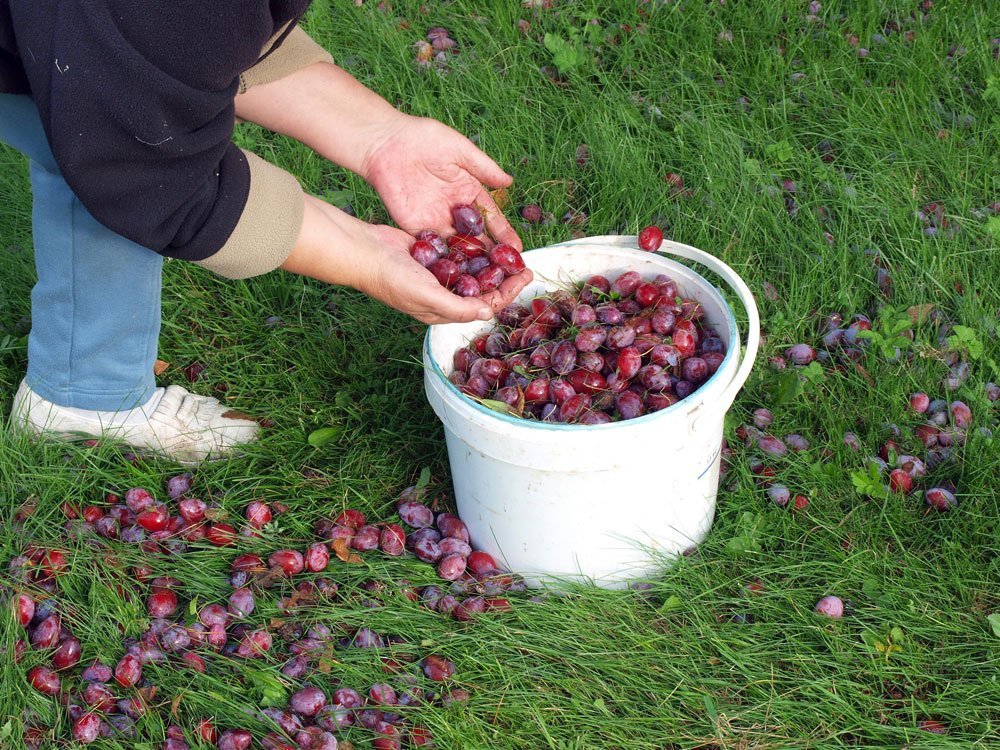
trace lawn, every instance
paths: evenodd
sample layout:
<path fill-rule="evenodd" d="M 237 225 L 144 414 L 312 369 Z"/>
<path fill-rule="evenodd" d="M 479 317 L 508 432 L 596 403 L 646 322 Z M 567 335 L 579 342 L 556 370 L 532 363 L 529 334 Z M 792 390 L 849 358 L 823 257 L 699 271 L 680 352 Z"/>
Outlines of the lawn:
<path fill-rule="evenodd" d="M 362 626 L 399 639 L 387 649 L 332 648 L 308 680 L 327 691 L 388 681 L 385 658 L 403 662 L 439 652 L 456 663 L 450 687 L 468 690 L 468 702 L 433 699 L 401 710 L 409 723 L 429 727 L 438 748 L 558 748 L 1000 748 L 1000 448 L 987 383 L 1000 381 L 1000 147 L 1000 4 L 966 2 L 736 2 L 616 2 L 435 3 L 316 1 L 304 24 L 349 72 L 407 112 L 438 118 L 470 136 L 515 177 L 508 210 L 528 250 L 582 235 L 633 234 L 649 223 L 724 260 L 748 281 L 760 305 L 764 338 L 756 367 L 727 419 L 731 469 L 722 481 L 713 531 L 697 549 L 632 591 L 569 588 L 563 595 L 513 594 L 513 609 L 458 623 L 406 599 L 398 582 L 439 583 L 432 567 L 368 552 L 360 563 L 333 562 L 326 575 L 341 586 L 337 601 L 279 612 L 288 583 L 259 596 L 253 621 L 277 631 L 295 621 L 348 634 Z M 178 465 L 128 457 L 119 446 L 36 443 L 0 432 L 0 564 L 23 552 L 29 542 L 68 550 L 69 566 L 58 582 L 64 621 L 82 642 L 83 659 L 115 663 L 146 626 L 145 587 L 129 572 L 140 563 L 179 579 L 184 614 L 228 596 L 227 570 L 235 551 L 264 553 L 314 542 L 313 523 L 354 507 L 379 520 L 394 520 L 396 496 L 429 468 L 430 490 L 447 507 L 451 485 L 442 429 L 424 398 L 419 356 L 424 327 L 357 293 L 276 273 L 240 282 L 225 281 L 189 264 L 168 262 L 164 283 L 161 384 L 181 383 L 270 420 L 263 439 L 240 459 L 196 469 L 192 494 L 213 500 L 236 527 L 253 499 L 288 508 L 256 538 L 223 549 L 198 541 L 182 556 L 145 555 L 134 545 L 66 535 L 64 506 L 102 505 L 106 494 L 144 486 L 161 499 Z M 170 723 L 191 733 L 200 717 L 261 736 L 274 728 L 257 709 L 284 703 L 300 683 L 280 673 L 284 645 L 251 662 L 206 654 L 207 673 L 149 664 L 144 674 L 157 689 L 132 738 L 101 738 L 98 748 L 160 748 Z M 25 368 L 33 269 L 27 165 L 17 153 L 0 146 L 0 404 L 4 415 Z M 50 727 L 41 747 L 72 747 L 66 708 L 29 687 L 25 672 L 50 657 L 32 649 L 16 664 L 14 644 L 25 631 L 6 616 L 0 620 L 0 748 L 22 748 L 25 727 Z M 296 174 L 307 189 L 374 222 L 388 219 L 366 184 L 287 139 L 241 124 L 236 140 Z M 759 479 L 751 413 L 762 406 L 774 411 L 769 434 L 802 434 L 810 447 L 767 459 L 768 472 L 809 503 L 798 510 L 773 504 Z M 869 316 L 875 332 L 848 358 L 836 351 L 810 367 L 778 369 L 773 359 L 798 342 L 820 348 L 832 314 Z M 973 426 L 932 453 L 913 432 L 928 419 L 908 407 L 911 392 L 969 405 Z M 891 452 L 921 456 L 929 467 L 908 495 L 889 491 L 872 461 L 892 438 Z M 448 28 L 458 52 L 420 66 L 415 45 L 433 25 Z M 943 514 L 925 506 L 925 488 L 952 487 L 959 506 Z M 357 725 L 338 734 L 342 747 L 371 748 L 376 734 Z M 841 619 L 819 617 L 812 607 L 830 593 L 848 603 Z M 536 202 L 550 218 L 538 225 L 519 221 L 517 208 Z M 949 389 L 943 381 L 964 361 L 969 375 Z M 184 371 L 193 362 L 205 368 L 192 384 Z M 78 691 L 77 669 L 63 683 Z"/>

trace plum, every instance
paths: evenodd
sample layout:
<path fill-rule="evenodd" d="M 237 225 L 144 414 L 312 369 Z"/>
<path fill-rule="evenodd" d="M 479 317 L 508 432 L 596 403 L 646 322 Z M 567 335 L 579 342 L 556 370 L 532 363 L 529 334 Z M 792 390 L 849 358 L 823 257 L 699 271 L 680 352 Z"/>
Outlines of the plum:
<path fill-rule="evenodd" d="M 928 506 L 939 512 L 946 512 L 958 506 L 958 502 L 954 494 L 949 490 L 943 487 L 934 487 L 925 491 L 925 501 Z"/>
<path fill-rule="evenodd" d="M 100 736 L 101 730 L 101 721 L 98 715 L 94 713 L 85 713 L 76 720 L 73 725 L 72 732 L 74 740 L 82 744 L 89 744 L 95 741 Z"/>
<path fill-rule="evenodd" d="M 790 347 L 785 352 L 785 357 L 794 364 L 800 366 L 808 365 L 816 359 L 816 351 L 810 346 L 801 342 Z"/>
<path fill-rule="evenodd" d="M 816 613 L 833 619 L 837 619 L 842 617 L 844 613 L 844 603 L 840 598 L 834 595 L 827 595 L 820 599 L 815 605 L 814 610 Z"/>
<path fill-rule="evenodd" d="M 638 245 L 640 249 L 649 252 L 653 252 L 659 249 L 663 241 L 664 236 L 661 228 L 655 225 L 651 225 L 643 228 L 638 235 Z"/>
<path fill-rule="evenodd" d="M 779 484 L 773 484 L 767 489 L 767 493 L 772 502 L 773 502 L 780 507 L 784 507 L 788 504 L 790 497 L 790 491 L 785 485 Z"/>
<path fill-rule="evenodd" d="M 36 625 L 34 630 L 31 631 L 31 636 L 30 640 L 32 648 L 43 649 L 55 647 L 59 640 L 59 633 L 62 626 L 62 622 L 57 614 L 51 614 Z"/>
<path fill-rule="evenodd" d="M 246 519 L 251 526 L 258 529 L 262 528 L 272 521 L 272 512 L 270 507 L 267 503 L 260 501 L 253 501 L 246 507 L 245 514 Z"/>
<path fill-rule="evenodd" d="M 253 741 L 253 737 L 249 731 L 241 729 L 230 729 L 222 732 L 219 736 L 216 746 L 218 750 L 247 750 Z"/>
<path fill-rule="evenodd" d="M 453 225 L 457 233 L 461 235 L 476 236 L 481 235 L 484 230 L 484 219 L 481 210 L 476 206 L 464 204 L 456 205 L 451 208 L 451 213 Z"/>
<path fill-rule="evenodd" d="M 315 717 L 326 705 L 326 697 L 322 690 L 317 687 L 311 686 L 304 686 L 292 694 L 288 705 L 297 713 L 302 716 L 309 718 Z"/>
<path fill-rule="evenodd" d="M 56 672 L 44 666 L 36 666 L 29 671 L 27 676 L 29 682 L 35 690 L 46 695 L 56 695 L 60 689 L 60 678 Z"/>
<path fill-rule="evenodd" d="M 232 616 L 242 619 L 247 617 L 254 611 L 255 605 L 255 598 L 253 592 L 247 588 L 236 588 L 230 595 L 228 602 L 228 611 Z M 213 625 L 217 622 L 224 626 L 226 623 L 226 619 L 215 619 L 213 622 L 205 624 Z"/>
<path fill-rule="evenodd" d="M 451 554 L 441 558 L 437 565 L 437 571 L 439 576 L 446 580 L 456 580 L 466 571 L 466 558 L 458 554 Z"/>
<path fill-rule="evenodd" d="M 382 551 L 386 554 L 392 556 L 399 556 L 403 554 L 405 545 L 405 533 L 400 525 L 389 523 L 384 526 L 380 532 L 379 545 Z"/>
<path fill-rule="evenodd" d="M 926 393 L 917 392 L 910 395 L 909 399 L 909 403 L 911 410 L 918 414 L 922 414 L 926 412 L 930 404 L 930 400 Z"/>
<path fill-rule="evenodd" d="M 427 678 L 438 682 L 447 680 L 455 674 L 455 667 L 452 662 L 439 655 L 429 655 L 422 660 L 422 668 L 424 673 Z"/>

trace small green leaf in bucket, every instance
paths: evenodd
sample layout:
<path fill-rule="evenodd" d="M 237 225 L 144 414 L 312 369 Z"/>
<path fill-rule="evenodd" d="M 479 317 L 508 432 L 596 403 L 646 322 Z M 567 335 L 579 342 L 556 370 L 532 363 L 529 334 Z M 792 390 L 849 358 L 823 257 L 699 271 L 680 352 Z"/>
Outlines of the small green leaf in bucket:
<path fill-rule="evenodd" d="M 478 399 L 478 402 L 487 408 L 494 411 L 505 414 L 511 414 L 512 412 L 509 406 L 505 403 L 501 401 L 489 399 Z"/>

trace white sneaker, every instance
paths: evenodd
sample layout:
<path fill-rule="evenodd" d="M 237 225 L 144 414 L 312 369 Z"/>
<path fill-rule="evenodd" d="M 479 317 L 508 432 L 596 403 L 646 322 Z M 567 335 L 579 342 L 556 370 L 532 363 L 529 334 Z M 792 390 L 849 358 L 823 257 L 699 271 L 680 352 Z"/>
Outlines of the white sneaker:
<path fill-rule="evenodd" d="M 123 412 L 93 411 L 59 406 L 39 396 L 23 380 L 14 398 L 10 420 L 11 426 L 34 434 L 64 439 L 109 438 L 118 439 L 135 448 L 151 451 L 186 465 L 221 458 L 232 453 L 236 446 L 255 440 L 260 426 L 253 418 L 224 406 L 215 398 L 193 394 L 176 384 L 160 390 L 147 405 Z"/>

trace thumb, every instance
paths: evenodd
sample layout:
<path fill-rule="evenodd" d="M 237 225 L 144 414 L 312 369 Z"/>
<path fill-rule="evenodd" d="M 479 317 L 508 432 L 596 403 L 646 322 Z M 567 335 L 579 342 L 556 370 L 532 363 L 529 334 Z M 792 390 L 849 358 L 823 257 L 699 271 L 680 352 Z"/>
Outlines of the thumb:
<path fill-rule="evenodd" d="M 493 189 L 509 186 L 513 181 L 513 177 L 505 172 L 498 164 L 470 141 L 466 139 L 466 145 L 462 160 L 463 165 L 477 180 Z"/>
<path fill-rule="evenodd" d="M 446 322 L 457 323 L 463 323 L 478 320 L 490 320 L 494 314 L 490 306 L 482 299 L 475 297 L 462 297 L 451 292 L 443 287 L 439 286 L 434 298 L 427 301 L 433 313 Z"/>

